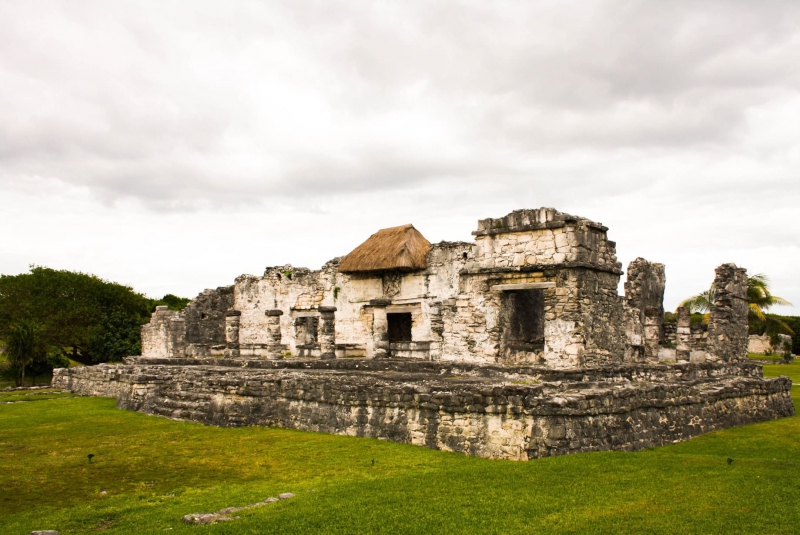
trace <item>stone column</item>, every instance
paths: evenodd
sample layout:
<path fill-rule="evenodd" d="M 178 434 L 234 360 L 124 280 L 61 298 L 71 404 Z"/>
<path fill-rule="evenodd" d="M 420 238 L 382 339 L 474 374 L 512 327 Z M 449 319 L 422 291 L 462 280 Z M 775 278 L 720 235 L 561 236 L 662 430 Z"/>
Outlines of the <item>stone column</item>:
<path fill-rule="evenodd" d="M 239 332 L 241 311 L 231 309 L 226 312 L 225 320 L 226 332 L 226 348 L 223 355 L 227 358 L 237 358 L 240 356 L 239 345 Z"/>
<path fill-rule="evenodd" d="M 661 334 L 661 325 L 663 321 L 663 313 L 661 309 L 656 307 L 650 307 L 645 309 L 644 341 L 645 351 L 645 359 L 657 363 L 660 344 Z"/>
<path fill-rule="evenodd" d="M 276 309 L 266 311 L 267 321 L 268 349 L 268 359 L 278 359 L 282 358 L 285 347 L 281 344 L 282 336 L 281 334 L 280 319 L 283 314 L 282 310 Z"/>
<path fill-rule="evenodd" d="M 318 329 L 318 339 L 320 347 L 320 359 L 332 359 L 336 357 L 335 352 L 335 312 L 338 308 L 331 306 L 321 306 L 317 309 L 320 313 L 320 319 Z"/>
<path fill-rule="evenodd" d="M 743 360 L 747 358 L 748 326 L 747 272 L 744 268 L 739 268 L 733 264 L 723 264 L 716 269 L 716 275 L 714 283 L 715 293 L 715 302 L 711 308 L 708 333 L 708 356 L 709 360 L 728 361 Z"/>
<path fill-rule="evenodd" d="M 690 346 L 691 334 L 691 316 L 689 307 L 679 307 L 677 310 L 676 347 L 676 358 L 677 362 L 690 360 L 691 344 Z"/>
<path fill-rule="evenodd" d="M 392 303 L 390 299 L 374 299 L 370 301 L 370 305 L 373 309 L 373 358 L 389 358 L 388 322 L 387 319 L 386 306 Z"/>

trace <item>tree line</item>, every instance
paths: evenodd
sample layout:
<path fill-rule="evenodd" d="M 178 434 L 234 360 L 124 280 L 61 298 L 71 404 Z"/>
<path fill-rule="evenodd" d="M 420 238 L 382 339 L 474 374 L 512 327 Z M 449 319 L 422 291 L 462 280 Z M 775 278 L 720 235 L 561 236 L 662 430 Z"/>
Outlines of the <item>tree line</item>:
<path fill-rule="evenodd" d="M 5 374 L 14 377 L 18 384 L 23 384 L 26 370 L 29 376 L 46 374 L 55 367 L 66 367 L 70 360 L 86 365 L 117 361 L 127 356 L 141 354 L 140 326 L 148 322 L 157 305 L 167 305 L 173 310 L 182 310 L 190 300 L 169 294 L 160 299 L 151 299 L 127 286 L 105 280 L 90 274 L 32 266 L 30 272 L 17 275 L 0 275 L 0 339 L 6 359 Z"/>

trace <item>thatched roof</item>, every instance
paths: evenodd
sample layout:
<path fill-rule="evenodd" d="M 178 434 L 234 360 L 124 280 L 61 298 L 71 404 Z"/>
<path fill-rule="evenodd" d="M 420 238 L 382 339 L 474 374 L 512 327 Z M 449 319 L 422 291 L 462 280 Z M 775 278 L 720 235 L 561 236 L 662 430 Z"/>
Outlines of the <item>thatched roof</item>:
<path fill-rule="evenodd" d="M 344 273 L 363 272 L 371 272 L 387 270 L 402 270 L 409 271 L 427 269 L 427 255 L 430 249 L 431 245 L 425 237 L 410 224 L 406 225 L 379 230 L 345 257 L 339 267 L 339 271 Z"/>

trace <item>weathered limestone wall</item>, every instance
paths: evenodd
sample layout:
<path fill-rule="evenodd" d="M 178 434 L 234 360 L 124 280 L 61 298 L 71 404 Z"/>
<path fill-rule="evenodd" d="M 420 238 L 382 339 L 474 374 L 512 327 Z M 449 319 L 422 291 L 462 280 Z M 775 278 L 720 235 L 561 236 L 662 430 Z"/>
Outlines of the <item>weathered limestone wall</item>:
<path fill-rule="evenodd" d="M 225 313 L 233 307 L 233 286 L 226 286 L 213 289 L 207 289 L 192 300 L 183 311 L 183 316 L 186 322 L 186 328 L 187 354 L 201 356 L 208 355 L 213 353 L 218 354 L 226 342 L 225 333 Z"/>
<path fill-rule="evenodd" d="M 485 363 L 526 363 L 558 368 L 603 365 L 616 362 L 656 362 L 664 351 L 662 334 L 664 266 L 638 259 L 630 264 L 624 299 L 616 293 L 622 269 L 615 256 L 615 242 L 608 240 L 606 227 L 585 219 L 546 208 L 514 211 L 503 218 L 480 220 L 474 244 L 442 242 L 430 248 L 427 268 L 412 272 L 389 271 L 353 274 L 339 273 L 340 259 L 334 259 L 316 271 L 289 265 L 267 268 L 262 276 L 241 275 L 233 286 L 204 291 L 179 315 L 157 315 L 143 330 L 145 357 L 227 356 L 274 358 L 290 355 L 302 357 L 365 356 L 372 359 L 393 356 L 416 359 Z M 729 280 L 714 314 L 717 358 L 739 358 L 741 352 L 742 307 L 730 304 L 741 283 Z M 395 313 L 408 313 L 411 318 L 411 340 L 389 341 L 389 323 Z M 692 347 L 688 356 L 683 346 L 678 361 L 697 356 L 706 348 Z M 225 327 L 228 310 L 239 312 L 235 324 Z M 239 340 L 227 339 L 235 329 Z M 706 343 L 691 335 L 692 343 Z M 718 278 L 732 277 L 718 271 Z"/>
<path fill-rule="evenodd" d="M 186 352 L 186 323 L 181 313 L 177 311 L 172 311 L 166 306 L 157 306 L 149 324 L 143 325 L 141 329 L 142 345 L 142 356 L 151 357 L 183 357 Z"/>
<path fill-rule="evenodd" d="M 747 358 L 748 330 L 747 274 L 745 269 L 739 268 L 733 264 L 723 264 L 717 268 L 714 283 L 716 293 L 715 302 L 710 311 L 708 334 L 708 359 L 713 360 L 742 360 Z"/>
<path fill-rule="evenodd" d="M 634 362 L 651 361 L 656 361 L 658 357 L 659 343 L 665 339 L 661 329 L 662 319 L 664 315 L 663 302 L 666 280 L 664 264 L 652 263 L 642 258 L 638 258 L 629 264 L 625 285 L 624 312 L 626 336 L 628 344 L 628 348 L 625 355 L 625 360 Z M 648 330 L 648 323 L 652 324 Z"/>
<path fill-rule="evenodd" d="M 586 219 L 559 212 L 552 208 L 542 208 L 535 210 L 517 210 L 502 218 L 480 220 L 478 230 L 472 233 L 477 237 L 474 259 L 467 267 L 469 271 L 517 267 L 563 266 L 568 267 L 595 267 L 621 274 L 621 265 L 617 262 L 614 242 L 607 240 L 607 227 Z"/>
<path fill-rule="evenodd" d="M 287 266 L 268 268 L 263 277 L 244 275 L 237 278 L 234 291 L 236 309 L 241 311 L 240 332 L 241 345 L 250 347 L 269 344 L 266 313 L 270 310 L 280 310 L 284 312 L 280 320 L 281 338 L 293 355 L 301 354 L 297 346 L 305 344 L 303 340 L 298 341 L 298 329 L 303 330 L 308 318 L 321 319 L 321 308 L 336 307 L 334 321 L 335 343 L 341 356 L 352 355 L 376 356 L 380 351 L 375 343 L 388 345 L 388 340 L 376 335 L 375 320 L 385 322 L 385 313 L 408 312 L 412 314 L 412 337 L 415 342 L 429 344 L 429 359 L 441 359 L 443 325 L 442 320 L 441 301 L 458 293 L 459 271 L 466 261 L 465 256 L 471 249 L 471 244 L 443 242 L 432 246 L 429 256 L 429 269 L 420 272 L 408 273 L 393 272 L 371 275 L 338 273 L 339 258 L 329 262 L 319 271 Z M 309 356 L 319 356 L 320 349 L 310 350 Z"/>
<path fill-rule="evenodd" d="M 561 373 L 540 368 L 491 368 L 437 363 L 385 361 L 385 367 L 399 370 L 390 374 L 375 369 L 379 361 L 255 361 L 256 368 L 215 366 L 173 366 L 137 364 L 59 369 L 55 373 L 53 385 L 86 395 L 116 396 L 120 408 L 223 426 L 266 425 L 340 434 L 374 437 L 486 457 L 523 460 L 536 457 L 612 449 L 634 450 L 691 438 L 708 431 L 795 414 L 790 395 L 791 382 L 787 378 L 763 379 L 756 365 L 705 364 L 701 365 L 610 367 Z"/>
<path fill-rule="evenodd" d="M 792 337 L 785 334 L 777 334 L 779 342 L 776 348 L 772 343 L 769 335 L 766 334 L 762 335 L 750 335 L 748 338 L 748 352 L 752 353 L 767 354 L 783 354 L 785 351 L 785 345 L 788 341 L 789 347 L 791 347 L 792 341 Z"/>
<path fill-rule="evenodd" d="M 161 306 L 154 312 L 150 323 L 142 326 L 142 356 L 151 357 L 161 357 L 206 356 L 214 354 L 221 355 L 226 342 L 225 333 L 225 314 L 233 305 L 233 286 L 206 290 L 193 299 L 183 311 L 171 311 L 165 306 Z"/>
<path fill-rule="evenodd" d="M 462 271 L 462 290 L 453 310 L 453 340 L 450 345 L 456 348 L 454 355 L 460 359 L 477 350 L 506 362 L 532 362 L 558 368 L 587 365 L 600 365 L 620 359 L 625 350 L 625 341 L 622 323 L 622 301 L 616 293 L 622 266 L 616 260 L 615 243 L 606 239 L 607 228 L 589 220 L 561 213 L 551 208 L 520 210 L 498 219 L 487 219 L 479 222 L 473 256 Z M 492 289 L 497 286 L 522 283 L 551 283 L 550 287 L 543 287 L 545 308 L 544 331 L 544 345 L 540 351 L 510 352 L 503 351 L 503 295 Z M 474 336 L 472 331 L 480 331 L 481 336 Z"/>

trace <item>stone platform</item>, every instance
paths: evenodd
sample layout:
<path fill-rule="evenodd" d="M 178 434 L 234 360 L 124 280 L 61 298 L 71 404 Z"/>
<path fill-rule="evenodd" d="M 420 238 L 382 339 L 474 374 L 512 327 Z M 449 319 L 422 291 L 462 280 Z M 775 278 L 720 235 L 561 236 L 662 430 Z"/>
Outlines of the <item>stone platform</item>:
<path fill-rule="evenodd" d="M 427 361 L 346 359 L 324 360 L 287 359 L 275 361 L 208 358 L 178 359 L 130 358 L 126 363 L 55 370 L 53 385 L 79 394 L 115 397 L 119 408 L 218 426 L 261 425 L 384 439 L 484 457 L 523 460 L 553 455 L 602 450 L 635 450 L 685 440 L 713 430 L 794 415 L 789 378 L 764 379 L 760 365 L 744 362 L 659 365 L 636 364 L 557 370 L 528 366 L 492 366 Z"/>

